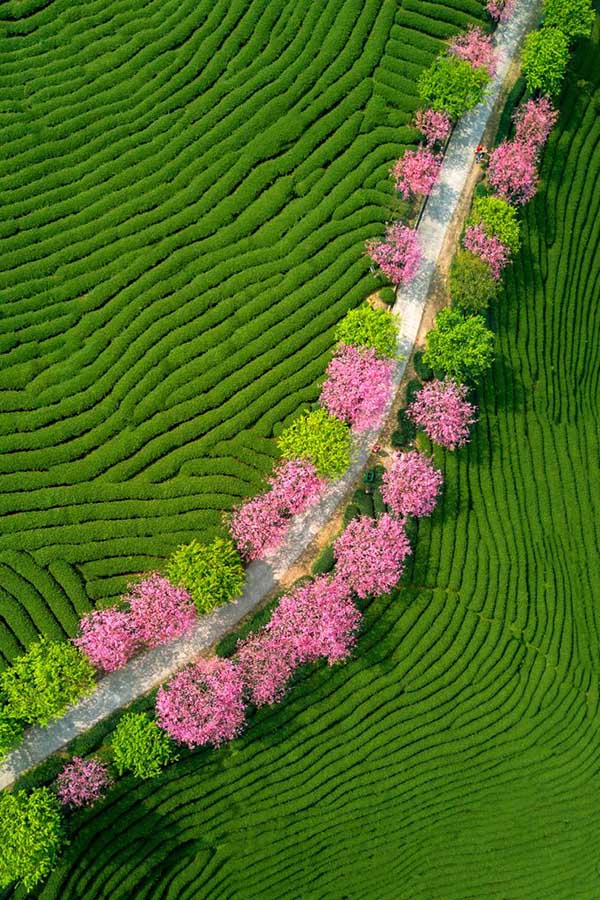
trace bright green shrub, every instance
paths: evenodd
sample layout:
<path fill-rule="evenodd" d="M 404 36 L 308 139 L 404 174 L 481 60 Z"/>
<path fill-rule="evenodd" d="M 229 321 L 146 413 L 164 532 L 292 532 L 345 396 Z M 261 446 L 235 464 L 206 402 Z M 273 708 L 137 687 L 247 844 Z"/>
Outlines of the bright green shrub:
<path fill-rule="evenodd" d="M 282 433 L 277 441 L 283 459 L 308 458 L 313 462 L 320 476 L 333 479 L 341 476 L 350 464 L 351 454 L 351 433 L 347 425 L 335 417 L 329 415 L 324 409 L 320 408 L 296 418 Z"/>
<path fill-rule="evenodd" d="M 379 355 L 387 357 L 394 357 L 396 353 L 397 323 L 390 311 L 383 309 L 374 309 L 367 302 L 355 309 L 350 310 L 340 322 L 334 332 L 335 340 L 342 343 L 363 347 L 373 347 Z"/>
<path fill-rule="evenodd" d="M 0 797 L 0 887 L 6 887 L 13 882 L 20 882 L 29 891 L 50 873 L 56 862 L 64 837 L 64 832 L 59 802 L 56 796 L 49 788 L 43 787 L 34 790 L 29 794 L 20 790 L 14 793 L 3 791 Z"/>
<path fill-rule="evenodd" d="M 418 82 L 418 90 L 421 103 L 426 107 L 430 107 L 437 111 L 446 111 L 452 120 L 458 119 L 463 113 L 477 105 L 483 97 L 484 91 L 490 80 L 490 75 L 484 67 L 473 68 L 469 63 L 457 57 L 444 55 L 437 58 L 430 67 L 422 72 Z"/>
<path fill-rule="evenodd" d="M 242 593 L 245 580 L 245 573 L 240 555 L 230 539 L 217 537 L 209 544 L 201 544 L 195 540 L 178 548 L 171 556 L 166 567 L 166 576 L 175 584 L 188 590 L 199 612 L 205 613 Z"/>
<path fill-rule="evenodd" d="M 473 208 L 468 220 L 471 225 L 482 225 L 487 236 L 497 236 L 513 255 L 520 249 L 520 225 L 516 209 L 505 200 L 500 197 L 490 195 L 476 198 L 473 204 Z"/>
<path fill-rule="evenodd" d="M 543 6 L 544 22 L 544 27 L 557 28 L 565 35 L 569 42 L 579 37 L 590 37 L 595 15 L 591 0 L 544 0 Z"/>
<path fill-rule="evenodd" d="M 463 317 L 458 310 L 446 308 L 440 311 L 436 317 L 434 329 L 430 330 L 426 337 L 426 351 L 424 355 L 425 362 L 432 366 L 436 375 L 447 376 L 460 382 L 467 380 L 476 380 L 491 366 L 493 359 L 494 334 L 486 327 L 484 318 L 480 316 Z"/>
<path fill-rule="evenodd" d="M 449 279 L 449 287 L 452 300 L 464 313 L 477 313 L 485 310 L 498 293 L 499 289 L 499 282 L 494 279 L 489 265 L 479 257 L 465 249 L 460 249 L 453 259 L 450 270 Z"/>
<path fill-rule="evenodd" d="M 0 708 L 0 762 L 5 758 L 8 753 L 19 745 L 22 739 L 24 727 L 20 721 L 10 717 L 6 713 L 5 708 Z"/>
<path fill-rule="evenodd" d="M 138 778 L 145 779 L 157 776 L 163 767 L 176 758 L 174 746 L 170 738 L 147 713 L 128 713 L 121 718 L 112 737 L 112 750 L 114 763 L 120 775 L 129 770 Z"/>
<path fill-rule="evenodd" d="M 28 653 L 15 659 L 11 667 L 0 674 L 0 687 L 6 698 L 5 714 L 24 722 L 46 725 L 53 719 L 58 717 L 71 705 L 93 692 L 95 671 L 87 659 L 71 643 L 64 641 L 52 641 L 42 638 L 28 649 Z"/>
<path fill-rule="evenodd" d="M 559 92 L 569 58 L 568 39 L 562 31 L 555 27 L 545 27 L 538 31 L 530 33 L 525 40 L 522 55 L 522 71 L 529 90 L 555 95 Z"/>

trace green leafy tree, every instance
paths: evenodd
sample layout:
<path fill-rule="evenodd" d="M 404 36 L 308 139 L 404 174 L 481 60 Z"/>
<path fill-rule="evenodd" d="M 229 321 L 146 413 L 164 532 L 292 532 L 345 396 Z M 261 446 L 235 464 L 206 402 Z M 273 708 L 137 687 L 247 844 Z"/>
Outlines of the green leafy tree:
<path fill-rule="evenodd" d="M 557 28 L 565 35 L 569 42 L 578 37 L 589 37 L 593 26 L 595 15 L 591 0 L 544 0 L 543 9 L 545 26 Z"/>
<path fill-rule="evenodd" d="M 437 315 L 434 329 L 430 330 L 426 337 L 426 349 L 423 360 L 432 367 L 436 375 L 447 376 L 458 382 L 478 379 L 491 365 L 493 361 L 494 334 L 486 326 L 483 317 L 474 315 L 465 319 L 457 309 L 443 309 Z"/>
<path fill-rule="evenodd" d="M 554 95 L 559 92 L 569 58 L 568 39 L 560 29 L 553 27 L 545 27 L 538 31 L 530 33 L 525 40 L 522 56 L 522 70 L 528 89 Z"/>
<path fill-rule="evenodd" d="M 182 545 L 171 555 L 166 568 L 166 575 L 173 583 L 188 590 L 199 612 L 205 613 L 241 594 L 245 583 L 245 573 L 240 555 L 231 539 L 217 537 L 209 544 L 202 544 L 195 540 L 186 545 Z"/>
<path fill-rule="evenodd" d="M 6 698 L 5 713 L 12 718 L 28 723 L 46 725 L 53 719 L 61 715 L 68 707 L 94 691 L 94 669 L 86 657 L 70 643 L 65 641 L 52 641 L 42 638 L 28 649 L 28 653 L 16 659 L 11 666 L 0 675 L 0 686 Z"/>
<path fill-rule="evenodd" d="M 173 743 L 169 737 L 147 713 L 127 713 L 120 719 L 112 739 L 112 750 L 115 767 L 120 775 L 130 770 L 137 778 L 145 779 L 156 777 L 164 766 L 176 758 Z"/>
<path fill-rule="evenodd" d="M 494 279 L 489 264 L 468 250 L 461 249 L 456 253 L 451 266 L 449 280 L 450 293 L 453 301 L 458 307 L 466 313 L 476 313 L 485 310 L 491 301 L 497 296 L 499 289 L 499 282 Z"/>
<path fill-rule="evenodd" d="M 490 75 L 485 67 L 474 68 L 466 61 L 455 56 L 440 56 L 421 74 L 418 84 L 419 97 L 424 106 L 432 108 L 438 112 L 445 112 L 454 120 L 458 119 L 464 112 L 474 107 L 481 101 L 486 87 L 490 81 Z"/>
<path fill-rule="evenodd" d="M 469 220 L 469 224 L 482 226 L 488 237 L 497 236 L 513 255 L 520 249 L 520 227 L 516 209 L 509 203 L 500 197 L 494 196 L 478 197 L 474 202 L 472 211 Z"/>
<path fill-rule="evenodd" d="M 349 311 L 338 325 L 335 331 L 335 340 L 341 343 L 361 347 L 371 347 L 375 349 L 378 355 L 391 358 L 396 356 L 396 323 L 393 316 L 389 310 L 372 308 L 367 302 L 354 309 Z"/>
<path fill-rule="evenodd" d="M 9 752 L 18 746 L 22 739 L 24 727 L 21 722 L 9 716 L 5 708 L 3 706 L 0 710 L 0 762 L 4 759 Z"/>
<path fill-rule="evenodd" d="M 21 790 L 14 793 L 2 792 L 0 796 L 0 887 L 6 887 L 13 882 L 21 882 L 28 891 L 48 875 L 56 863 L 61 846 L 64 840 L 64 833 L 59 801 L 50 789 L 44 787 L 33 790 L 29 795 Z"/>
<path fill-rule="evenodd" d="M 303 458 L 311 459 L 320 477 L 334 479 L 341 476 L 350 464 L 351 452 L 351 435 L 348 426 L 335 417 L 329 415 L 324 409 L 320 408 L 303 415 L 295 420 L 283 431 L 278 439 L 278 445 L 284 459 Z"/>

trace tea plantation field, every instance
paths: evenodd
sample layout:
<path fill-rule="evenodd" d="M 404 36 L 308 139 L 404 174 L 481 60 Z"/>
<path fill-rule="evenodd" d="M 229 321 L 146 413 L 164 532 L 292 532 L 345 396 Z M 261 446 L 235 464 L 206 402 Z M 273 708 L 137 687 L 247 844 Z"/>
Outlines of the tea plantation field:
<path fill-rule="evenodd" d="M 597 21 L 593 42 L 584 43 L 572 63 L 559 120 L 544 158 L 542 191 L 524 212 L 524 246 L 493 313 L 499 336 L 499 358 L 480 392 L 481 419 L 472 445 L 455 455 L 437 455 L 448 483 L 442 508 L 420 526 L 414 563 L 398 595 L 371 603 L 355 659 L 340 669 L 321 668 L 306 674 L 285 703 L 257 714 L 243 737 L 222 750 L 190 754 L 149 785 L 123 780 L 104 805 L 76 819 L 72 844 L 41 895 L 46 900 L 249 898 L 345 898 L 374 900 L 596 900 L 600 895 L 600 567 L 598 440 L 600 436 L 600 78 Z"/>
<path fill-rule="evenodd" d="M 364 239 L 381 234 L 394 204 L 388 170 L 403 146 L 418 139 L 409 123 L 417 105 L 416 79 L 447 38 L 484 17 L 482 0 L 363 0 L 142 0 L 7 0 L 0 9 L 1 237 L 0 294 L 0 668 L 42 633 L 55 637 L 73 634 L 80 613 L 121 593 L 130 574 L 149 570 L 184 540 L 212 536 L 221 526 L 222 514 L 240 498 L 256 492 L 274 457 L 273 430 L 300 406 L 316 399 L 338 319 L 376 286 L 364 254 Z"/>

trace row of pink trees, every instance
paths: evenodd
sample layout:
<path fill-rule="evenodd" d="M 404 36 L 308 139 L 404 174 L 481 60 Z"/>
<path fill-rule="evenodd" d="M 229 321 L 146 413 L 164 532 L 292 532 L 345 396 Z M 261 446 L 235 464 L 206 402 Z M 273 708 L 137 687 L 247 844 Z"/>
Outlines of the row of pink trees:
<path fill-rule="evenodd" d="M 104 672 L 111 672 L 124 666 L 134 654 L 144 647 L 156 647 L 184 634 L 196 621 L 197 612 L 189 593 L 184 589 L 173 585 L 169 580 L 158 574 L 152 574 L 132 586 L 122 599 L 123 608 L 113 607 L 90 612 L 79 621 L 80 634 L 72 641 L 88 659 L 94 667 Z"/>

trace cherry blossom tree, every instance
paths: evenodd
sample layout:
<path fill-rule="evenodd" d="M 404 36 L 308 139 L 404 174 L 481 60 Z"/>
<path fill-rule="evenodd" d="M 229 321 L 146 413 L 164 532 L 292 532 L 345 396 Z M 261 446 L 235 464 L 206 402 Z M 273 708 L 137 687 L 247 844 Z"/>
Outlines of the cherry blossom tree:
<path fill-rule="evenodd" d="M 514 140 L 515 141 L 504 141 L 491 153 L 487 174 L 489 182 L 494 189 L 502 198 L 515 205 L 522 205 L 529 201 L 536 193 L 537 185 L 536 158 L 537 146 L 532 143 Z"/>
<path fill-rule="evenodd" d="M 452 450 L 462 446 L 469 440 L 470 427 L 475 421 L 476 407 L 467 401 L 468 388 L 449 380 L 444 381 L 434 380 L 424 385 L 408 408 L 407 416 L 423 429 L 432 441 Z"/>
<path fill-rule="evenodd" d="M 415 124 L 417 128 L 424 136 L 428 146 L 433 146 L 437 142 L 441 143 L 445 141 L 450 133 L 452 125 L 451 121 L 447 113 L 429 108 L 417 111 L 415 118 Z"/>
<path fill-rule="evenodd" d="M 434 510 L 443 482 L 442 473 L 434 467 L 430 459 L 418 451 L 411 451 L 402 453 L 394 453 L 391 466 L 384 474 L 381 490 L 382 498 L 396 516 L 403 517 L 410 515 L 419 517 L 430 515 Z"/>
<path fill-rule="evenodd" d="M 379 266 L 384 275 L 397 285 L 405 285 L 412 281 L 416 274 L 422 257 L 422 251 L 416 231 L 396 221 L 387 227 L 384 241 L 367 241 L 367 251 L 373 262 Z"/>
<path fill-rule="evenodd" d="M 329 413 L 348 423 L 358 432 L 379 425 L 392 387 L 394 361 L 378 358 L 375 348 L 361 348 L 350 345 L 340 345 L 327 369 L 328 377 L 322 388 L 320 401 Z"/>
<path fill-rule="evenodd" d="M 285 648 L 286 656 L 294 666 L 313 661 L 324 656 L 330 665 L 347 658 L 353 648 L 362 616 L 351 599 L 349 587 L 339 578 L 322 575 L 281 598 L 266 628 L 269 635 Z"/>
<path fill-rule="evenodd" d="M 488 13 L 492 19 L 498 22 L 503 23 L 507 22 L 511 17 L 514 7 L 515 0 L 488 0 L 486 8 Z"/>
<path fill-rule="evenodd" d="M 327 480 L 319 477 L 314 465 L 310 460 L 298 458 L 282 462 L 276 469 L 269 482 L 273 496 L 278 505 L 284 513 L 290 516 L 304 512 L 317 499 L 327 486 Z"/>
<path fill-rule="evenodd" d="M 455 37 L 450 44 L 450 53 L 470 63 L 474 68 L 483 67 L 493 76 L 496 68 L 495 52 L 492 43 L 492 35 L 485 33 L 479 26 L 471 26 L 466 32 Z"/>
<path fill-rule="evenodd" d="M 431 151 L 428 147 L 421 145 L 415 150 L 406 150 L 404 154 L 394 165 L 390 173 L 394 179 L 396 190 L 407 200 L 416 195 L 428 196 L 438 178 L 442 163 L 442 155 Z"/>
<path fill-rule="evenodd" d="M 463 245 L 468 250 L 488 264 L 495 280 L 500 280 L 502 270 L 509 261 L 510 253 L 508 249 L 496 235 L 487 235 L 482 225 L 468 225 L 463 238 Z"/>
<path fill-rule="evenodd" d="M 61 804 L 77 807 L 91 805 L 103 796 L 112 782 L 106 766 L 95 758 L 87 759 L 75 756 L 66 765 L 57 777 L 57 794 Z"/>
<path fill-rule="evenodd" d="M 517 108 L 513 117 L 515 125 L 515 141 L 531 145 L 537 154 L 546 141 L 558 117 L 558 113 L 548 96 L 543 96 L 536 98 L 532 98 Z"/>
<path fill-rule="evenodd" d="M 189 593 L 185 588 L 175 586 L 166 578 L 155 572 L 131 587 L 123 599 L 129 604 L 131 615 L 139 640 L 150 647 L 155 647 L 182 635 L 197 621 L 197 611 Z"/>
<path fill-rule="evenodd" d="M 244 685 L 241 673 L 231 660 L 215 657 L 207 659 L 202 658 L 178 674 L 159 690 L 156 701 L 157 723 L 169 736 L 191 748 L 208 744 L 216 747 L 241 733 L 245 718 L 243 695 Z"/>
<path fill-rule="evenodd" d="M 336 576 L 360 597 L 376 596 L 390 591 L 398 582 L 404 569 L 404 561 L 411 552 L 411 547 L 404 528 L 404 521 L 399 521 L 386 513 L 376 520 L 364 515 L 351 520 L 342 534 L 334 543 L 334 554 L 336 561 Z"/>
<path fill-rule="evenodd" d="M 141 643 L 134 619 L 129 612 L 110 607 L 102 610 L 95 610 L 83 616 L 79 624 L 80 635 L 73 639 L 73 643 L 88 659 L 93 666 L 105 672 L 111 672 L 123 667 L 134 654 L 140 649 Z"/>
<path fill-rule="evenodd" d="M 282 701 L 288 682 L 292 675 L 296 664 L 297 656 L 294 643 L 286 637 L 268 629 L 263 628 L 238 642 L 235 661 L 243 680 L 244 686 L 252 703 L 258 707 Z"/>

